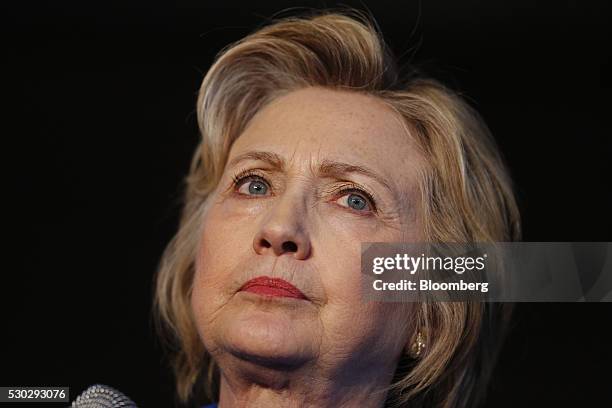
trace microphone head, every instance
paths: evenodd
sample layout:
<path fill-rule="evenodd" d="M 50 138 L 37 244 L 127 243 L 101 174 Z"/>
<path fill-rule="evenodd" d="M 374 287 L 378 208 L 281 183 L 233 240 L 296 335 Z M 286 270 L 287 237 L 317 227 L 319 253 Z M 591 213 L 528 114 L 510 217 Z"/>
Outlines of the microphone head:
<path fill-rule="evenodd" d="M 91 386 L 81 393 L 71 405 L 72 408 L 137 408 L 136 404 L 130 400 L 127 396 L 113 388 L 102 384 L 97 384 Z"/>

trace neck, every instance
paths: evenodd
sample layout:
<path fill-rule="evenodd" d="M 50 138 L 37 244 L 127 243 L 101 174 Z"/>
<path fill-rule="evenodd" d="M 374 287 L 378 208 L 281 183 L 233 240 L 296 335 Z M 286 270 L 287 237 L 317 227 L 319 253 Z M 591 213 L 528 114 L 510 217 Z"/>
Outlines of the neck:
<path fill-rule="evenodd" d="M 345 407 L 378 408 L 383 407 L 387 395 L 386 388 L 391 381 L 393 373 L 373 372 L 366 370 L 359 370 L 353 371 L 343 370 L 344 374 L 336 372 L 332 375 L 327 375 L 320 368 L 316 370 L 305 367 L 295 370 L 285 370 L 276 368 L 264 367 L 248 362 L 242 363 L 221 371 L 221 376 L 219 408 L 242 407 L 254 408 L 281 407 L 291 408 L 304 407 Z"/>

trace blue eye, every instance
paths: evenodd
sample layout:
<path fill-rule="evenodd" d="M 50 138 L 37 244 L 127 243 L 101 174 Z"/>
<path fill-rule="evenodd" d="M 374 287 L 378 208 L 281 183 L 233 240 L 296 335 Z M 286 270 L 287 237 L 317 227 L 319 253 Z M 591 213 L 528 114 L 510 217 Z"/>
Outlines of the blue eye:
<path fill-rule="evenodd" d="M 251 177 L 250 178 L 246 178 L 239 182 L 238 191 L 239 193 L 247 195 L 263 195 L 267 194 L 269 188 L 267 184 L 262 180 Z"/>
<path fill-rule="evenodd" d="M 357 195 L 353 194 L 352 194 L 348 196 L 347 200 L 349 207 L 354 208 L 352 209 L 360 210 L 364 209 L 367 205 L 367 202 L 361 197 Z"/>
<path fill-rule="evenodd" d="M 346 194 L 337 201 L 343 206 L 348 207 L 357 211 L 367 211 L 371 210 L 370 206 L 368 202 L 365 198 L 358 194 L 350 193 L 351 194 Z"/>
<path fill-rule="evenodd" d="M 262 182 L 257 180 L 254 180 L 248 183 L 248 187 L 249 193 L 256 195 L 262 195 L 266 193 L 268 188 L 266 184 Z"/>

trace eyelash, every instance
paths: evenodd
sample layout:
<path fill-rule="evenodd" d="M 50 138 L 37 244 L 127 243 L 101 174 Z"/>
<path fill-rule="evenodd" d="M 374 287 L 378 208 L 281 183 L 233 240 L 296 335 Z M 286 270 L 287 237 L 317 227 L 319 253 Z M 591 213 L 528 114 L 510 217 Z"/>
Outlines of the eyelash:
<path fill-rule="evenodd" d="M 234 189 L 239 188 L 245 182 L 249 180 L 258 180 L 263 182 L 271 189 L 270 183 L 265 179 L 265 177 L 252 170 L 244 170 L 233 176 L 233 183 L 232 185 Z"/>
<path fill-rule="evenodd" d="M 347 182 L 347 183 L 332 190 L 332 194 L 338 197 L 351 193 L 356 193 L 362 195 L 366 200 L 370 206 L 373 213 L 377 212 L 376 200 L 374 199 L 374 195 L 368 191 L 363 187 L 351 182 Z M 271 184 L 267 181 L 265 177 L 257 172 L 252 170 L 245 170 L 239 172 L 231 178 L 234 180 L 232 186 L 235 191 L 246 182 L 250 180 L 258 180 L 263 182 L 272 190 Z M 358 213 L 362 213 L 359 215 L 364 215 L 362 211 L 352 210 L 350 207 L 349 210 Z"/>

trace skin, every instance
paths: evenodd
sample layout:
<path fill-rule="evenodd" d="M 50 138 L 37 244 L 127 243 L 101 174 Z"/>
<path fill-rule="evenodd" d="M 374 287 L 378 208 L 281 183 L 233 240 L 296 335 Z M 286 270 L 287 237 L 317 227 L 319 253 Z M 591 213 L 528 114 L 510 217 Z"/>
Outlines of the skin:
<path fill-rule="evenodd" d="M 418 242 L 420 231 L 417 204 L 417 173 L 423 162 L 400 118 L 378 98 L 357 93 L 319 88 L 306 88 L 279 97 L 256 114 L 233 145 L 220 183 L 212 194 L 203 222 L 192 295 L 192 307 L 201 339 L 221 369 L 220 407 L 382 407 L 398 360 L 407 349 L 413 334 L 410 304 L 366 302 L 361 299 L 360 242 Z M 307 299 L 265 296 L 239 290 L 244 283 L 258 275 L 282 278 L 303 292 Z M 369 168 L 380 180 L 350 169 L 322 165 L 338 162 Z M 374 196 L 375 204 L 367 202 L 367 196 L 356 189 L 368 191 Z M 251 173 L 235 183 L 234 177 L 245 170 Z M 248 155 L 255 151 L 269 153 L 266 157 Z M 269 162 L 270 153 L 284 164 Z"/>

